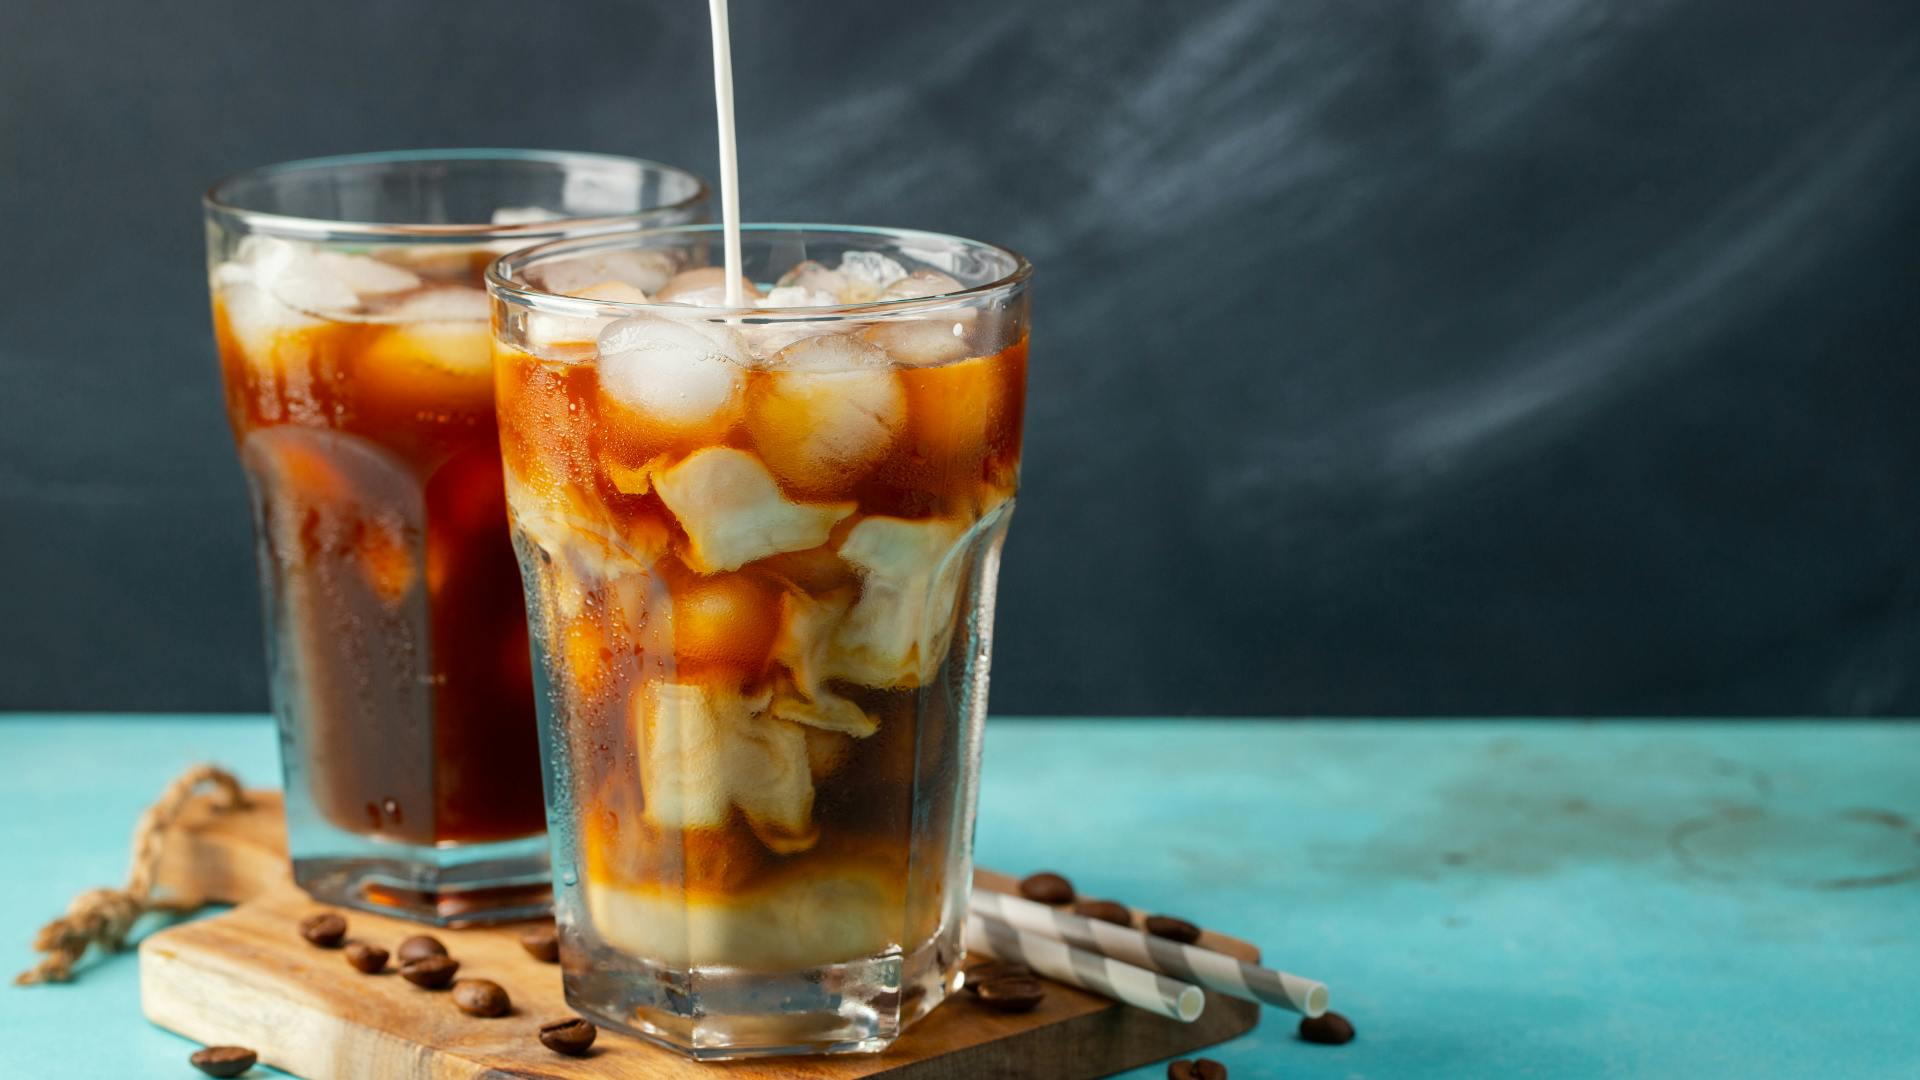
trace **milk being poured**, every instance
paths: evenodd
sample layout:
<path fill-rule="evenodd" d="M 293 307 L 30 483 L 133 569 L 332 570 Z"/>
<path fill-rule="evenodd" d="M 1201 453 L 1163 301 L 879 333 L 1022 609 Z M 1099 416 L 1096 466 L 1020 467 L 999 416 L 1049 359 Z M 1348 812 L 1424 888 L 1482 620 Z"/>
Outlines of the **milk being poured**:
<path fill-rule="evenodd" d="M 741 283 L 741 245 L 737 151 L 734 116 L 727 0 L 710 0 L 710 13 L 714 71 L 721 197 L 724 235 L 725 287 L 725 305 L 731 308 L 746 306 Z"/>

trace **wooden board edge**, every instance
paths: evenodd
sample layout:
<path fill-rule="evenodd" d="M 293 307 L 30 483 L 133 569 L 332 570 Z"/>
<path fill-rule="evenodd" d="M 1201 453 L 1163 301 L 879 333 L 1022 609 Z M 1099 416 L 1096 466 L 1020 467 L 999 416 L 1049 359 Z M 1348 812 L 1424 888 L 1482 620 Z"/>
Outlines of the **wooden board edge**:
<path fill-rule="evenodd" d="M 279 985 L 254 985 L 244 965 L 189 963 L 166 947 L 165 930 L 143 941 L 139 949 L 142 1013 L 149 1022 L 204 1045 L 238 1045 L 261 1049 L 260 1062 L 291 1074 L 315 1079 L 369 1076 L 370 1063 L 412 1059 L 417 1067 L 407 1075 L 444 1080 L 466 1080 L 480 1072 L 463 1059 L 443 1053 L 422 1053 L 422 1047 L 373 1027 L 352 1024 Z"/>

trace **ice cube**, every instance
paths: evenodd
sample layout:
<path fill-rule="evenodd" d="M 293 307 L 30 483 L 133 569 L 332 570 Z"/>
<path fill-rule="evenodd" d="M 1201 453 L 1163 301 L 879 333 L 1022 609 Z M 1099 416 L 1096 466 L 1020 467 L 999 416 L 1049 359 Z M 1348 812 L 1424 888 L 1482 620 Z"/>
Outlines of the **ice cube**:
<path fill-rule="evenodd" d="M 928 366 L 962 359 L 970 353 L 965 324 L 949 319 L 888 320 L 871 326 L 860 334 L 862 339 L 882 349 L 897 362 L 909 366 Z"/>
<path fill-rule="evenodd" d="M 840 292 L 843 303 L 865 303 L 878 299 L 887 288 L 907 276 L 907 271 L 900 263 L 879 252 L 857 251 L 844 252 L 837 272 L 845 280 Z"/>
<path fill-rule="evenodd" d="M 836 300 L 847 284 L 847 280 L 840 272 L 828 269 L 817 261 L 807 260 L 792 266 L 776 283 L 776 288 L 801 288 L 810 292 L 834 296 Z"/>
<path fill-rule="evenodd" d="M 758 457 L 731 447 L 711 447 L 695 452 L 675 466 L 654 474 L 654 488 L 688 535 L 690 547 L 686 555 L 687 564 L 702 574 L 728 571 L 769 555 L 815 547 L 824 542 L 834 526 L 856 509 L 852 502 L 818 504 L 789 502 Z"/>
<path fill-rule="evenodd" d="M 788 854 L 810 847 L 818 835 L 810 820 L 814 796 L 804 728 L 769 715 L 767 691 L 750 698 L 728 688 L 692 683 L 653 681 L 643 684 L 632 698 L 633 721 L 641 753 L 640 771 L 647 818 L 665 828 L 715 828 L 725 824 L 732 807 L 738 807 L 762 841 L 778 853 Z"/>
<path fill-rule="evenodd" d="M 758 306 L 766 308 L 815 307 L 835 306 L 840 303 L 835 292 L 799 285 L 777 285 L 761 299 Z"/>
<path fill-rule="evenodd" d="M 772 658 L 789 671 L 800 694 L 810 699 L 820 696 L 830 675 L 830 651 L 834 636 L 855 599 L 855 589 L 845 587 L 816 596 L 801 592 L 787 592 L 781 597 L 780 624 L 772 647 Z"/>
<path fill-rule="evenodd" d="M 744 718 L 735 729 L 735 737 L 729 748 L 727 768 L 731 778 L 733 799 L 762 843 L 776 854 L 794 854 L 811 848 L 818 839 L 818 830 L 811 820 L 814 797 L 805 728 L 769 714 Z"/>
<path fill-rule="evenodd" d="M 880 295 L 880 300 L 887 301 L 922 298 L 944 295 L 961 291 L 964 287 L 958 280 L 944 273 L 928 269 L 920 269 L 887 285 Z"/>
<path fill-rule="evenodd" d="M 525 313 L 526 326 L 525 335 L 529 344 L 545 352 L 574 352 L 593 343 L 615 317 L 569 316 L 530 310 Z M 644 290 L 625 282 L 610 279 L 592 284 L 567 294 L 578 298 L 626 303 L 646 303 L 648 298 Z"/>
<path fill-rule="evenodd" d="M 648 575 L 670 548 L 670 539 L 664 528 L 618 528 L 604 507 L 589 507 L 576 488 L 540 493 L 511 467 L 504 473 L 510 525 L 546 556 L 542 561 L 555 567 L 553 582 L 617 581 L 648 580 Z M 555 599 L 565 615 L 578 615 L 585 593 L 562 589 Z M 662 610 L 668 602 L 663 592 L 646 606 Z M 644 608 L 637 605 L 628 609 L 636 618 Z"/>
<path fill-rule="evenodd" d="M 649 681 L 638 687 L 629 702 L 640 755 L 640 774 L 647 818 L 664 828 L 715 828 L 725 823 L 733 804 L 728 755 L 733 729 L 741 716 L 765 707 L 765 701 L 756 703 L 733 692 L 700 684 Z"/>
<path fill-rule="evenodd" d="M 274 237 L 256 235 L 245 238 L 236 250 L 236 260 L 247 267 L 254 282 L 285 304 L 301 311 L 323 315 L 355 311 L 365 299 L 418 289 L 422 279 L 407 269 L 364 256 L 327 251 Z"/>
<path fill-rule="evenodd" d="M 651 294 L 663 287 L 679 268 L 676 258 L 668 251 L 623 249 L 607 251 L 559 261 L 531 270 L 529 275 L 550 292 L 571 295 L 596 284 L 611 280 L 624 282 Z"/>
<path fill-rule="evenodd" d="M 429 396 L 445 391 L 444 383 L 415 384 L 405 381 L 419 374 L 453 375 L 468 382 L 485 382 L 484 392 L 491 394 L 491 335 L 488 323 L 489 301 L 484 291 L 464 286 L 442 285 L 415 292 L 381 306 L 371 317 L 390 326 L 369 345 L 363 361 L 382 378 L 392 377 L 400 381 L 383 387 L 399 393 L 411 392 Z"/>
<path fill-rule="evenodd" d="M 651 423 L 684 432 L 722 428 L 739 409 L 748 351 L 737 335 L 725 328 L 696 321 L 685 322 L 651 316 L 634 316 L 610 324 L 598 335 L 599 389 L 602 397 L 642 415 Z"/>
<path fill-rule="evenodd" d="M 889 358 L 876 347 L 853 336 L 842 334 L 817 334 L 796 342 L 780 353 L 770 367 L 781 371 L 823 373 L 838 373 L 885 370 L 890 367 Z"/>
<path fill-rule="evenodd" d="M 568 295 L 586 299 L 639 304 L 648 302 L 648 294 L 642 289 L 629 283 L 616 280 L 607 280 L 579 290 Z"/>
<path fill-rule="evenodd" d="M 255 235 L 242 241 L 236 253 L 236 258 L 248 268 L 255 283 L 283 304 L 304 312 L 322 314 L 349 311 L 359 306 L 359 296 L 352 288 L 329 273 L 310 247 L 272 237 Z"/>
<path fill-rule="evenodd" d="M 873 515 L 856 523 L 838 548 L 842 558 L 864 571 L 861 595 L 834 635 L 830 662 L 832 675 L 865 686 L 911 688 L 931 680 L 946 657 L 959 590 L 967 529 L 961 522 L 945 519 L 912 520 Z"/>
<path fill-rule="evenodd" d="M 491 394 L 492 345 L 488 324 L 469 320 L 406 323 L 386 329 L 368 347 L 362 358 L 368 372 L 379 371 L 382 377 L 396 377 L 401 381 L 418 374 L 450 375 L 477 385 L 477 392 Z M 428 396 L 445 391 L 443 384 L 410 384 L 416 392 Z M 424 404 L 445 407 L 456 403 L 442 399 Z M 382 388 L 404 391 L 402 387 L 386 381 Z"/>
<path fill-rule="evenodd" d="M 460 321 L 485 323 L 489 317 L 490 305 L 485 290 L 463 286 L 444 285 L 411 294 L 382 309 L 379 313 L 382 320 L 403 323 Z"/>
<path fill-rule="evenodd" d="M 264 372 L 274 371 L 276 346 L 283 336 L 321 325 L 323 321 L 286 305 L 255 283 L 251 272 L 244 266 L 226 262 L 215 273 L 215 286 L 227 327 L 248 364 Z"/>
<path fill-rule="evenodd" d="M 754 445 L 769 468 L 786 485 L 805 496 L 826 497 L 846 490 L 882 459 L 905 426 L 907 396 L 884 351 L 849 335 L 809 337 L 783 350 L 772 363 L 774 369 L 755 381 L 748 394 L 747 419 Z"/>
<path fill-rule="evenodd" d="M 779 627 L 780 593 L 773 585 L 752 574 L 723 574 L 676 582 L 672 585 L 671 630 L 673 651 L 682 673 L 699 672 L 703 675 L 719 671 L 750 679 L 764 668 Z"/>
<path fill-rule="evenodd" d="M 739 328 L 756 357 L 770 361 L 783 349 L 802 339 L 832 333 L 842 332 L 842 328 L 806 319 L 778 319 L 767 322 L 745 322 Z M 838 306 L 839 301 L 835 293 L 798 285 L 777 285 L 756 303 L 759 308 L 793 308 Z"/>
<path fill-rule="evenodd" d="M 425 560 L 425 509 L 405 464 L 383 447 L 345 432 L 276 424 L 249 432 L 239 449 L 243 463 L 273 496 L 266 502 L 266 526 L 278 556 L 285 561 L 281 569 L 330 590 L 333 604 L 354 605 L 354 596 L 337 594 L 344 582 L 335 576 L 341 566 L 357 564 L 365 589 L 390 608 L 400 608 L 413 592 Z M 332 561 L 345 556 L 351 563 Z"/>
<path fill-rule="evenodd" d="M 683 271 L 675 275 L 653 294 L 654 301 L 661 303 L 672 303 L 703 307 L 730 307 L 726 295 L 726 272 L 724 267 L 708 266 Z M 760 298 L 759 289 L 743 276 L 740 280 L 742 291 L 741 306 L 754 306 Z"/>
<path fill-rule="evenodd" d="M 318 262 L 334 279 L 348 287 L 362 300 L 410 291 L 419 287 L 423 283 L 418 275 L 402 267 L 364 255 L 353 255 L 321 250 L 317 255 Z"/>

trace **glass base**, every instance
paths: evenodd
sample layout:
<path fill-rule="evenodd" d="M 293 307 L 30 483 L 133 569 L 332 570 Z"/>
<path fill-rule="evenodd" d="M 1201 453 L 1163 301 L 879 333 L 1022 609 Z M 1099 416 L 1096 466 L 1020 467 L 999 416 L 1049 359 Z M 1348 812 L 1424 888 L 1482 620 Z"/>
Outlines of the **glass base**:
<path fill-rule="evenodd" d="M 776 973 L 707 966 L 685 970 L 665 968 L 605 947 L 564 958 L 566 1001 L 593 1023 L 644 1039 L 700 1061 L 772 1056 L 880 1052 L 909 1027 L 959 988 L 961 953 L 957 927 L 909 954 L 891 951 L 851 962 Z"/>
<path fill-rule="evenodd" d="M 440 847 L 380 844 L 380 852 L 335 856 L 296 856 L 293 860 L 294 879 L 301 888 L 321 902 L 449 928 L 548 917 L 552 909 L 547 840 L 543 835 L 498 842 Z"/>

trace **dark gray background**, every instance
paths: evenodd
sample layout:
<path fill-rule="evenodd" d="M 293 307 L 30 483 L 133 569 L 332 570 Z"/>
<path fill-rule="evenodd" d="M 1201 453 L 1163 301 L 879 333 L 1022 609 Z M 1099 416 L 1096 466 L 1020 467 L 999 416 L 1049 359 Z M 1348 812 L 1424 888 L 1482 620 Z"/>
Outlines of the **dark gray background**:
<path fill-rule="evenodd" d="M 1920 4 L 1790 0 L 1315 0 L 899 3 L 735 1 L 735 47 L 747 216 L 925 226 L 1013 244 L 1039 264 L 1026 477 L 1003 579 L 995 710 L 1052 713 L 1920 713 Z M 0 321 L 0 708 L 262 709 L 265 695 L 242 482 L 220 410 L 204 294 L 198 193 L 219 174 L 280 159 L 404 146 L 525 145 L 638 153 L 712 173 L 715 160 L 704 5 L 695 0 L 570 3 L 331 1 L 323 4 L 6 0 L 0 7 L 0 141 L 7 264 Z"/>

